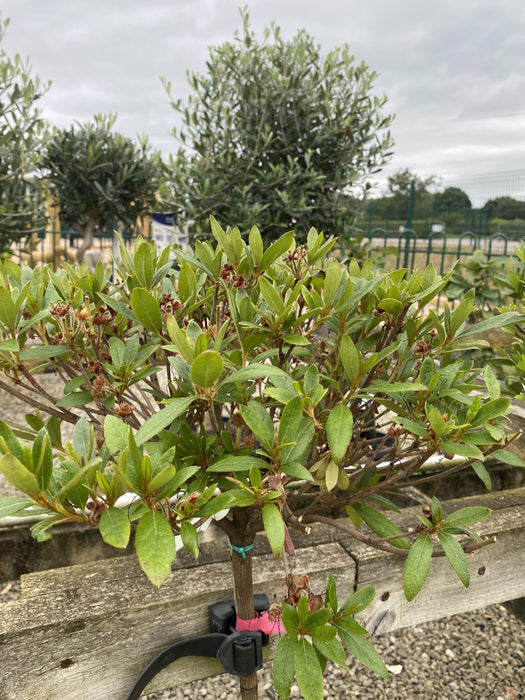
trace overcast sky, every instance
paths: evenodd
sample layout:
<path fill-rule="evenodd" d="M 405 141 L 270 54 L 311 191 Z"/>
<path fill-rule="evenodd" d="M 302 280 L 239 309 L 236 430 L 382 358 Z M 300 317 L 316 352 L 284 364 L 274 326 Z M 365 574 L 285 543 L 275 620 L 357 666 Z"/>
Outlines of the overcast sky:
<path fill-rule="evenodd" d="M 514 194 L 525 197 L 525 0 L 517 0 L 341 0 L 247 0 L 252 26 L 262 39 L 262 30 L 274 20 L 289 39 L 303 26 L 327 50 L 347 42 L 358 61 L 364 60 L 378 75 L 375 92 L 388 95 L 388 109 L 397 115 L 391 130 L 397 146 L 387 173 L 407 167 L 420 175 L 440 174 L 444 185 L 461 185 L 476 198 L 485 187 L 487 195 Z M 73 122 L 90 120 L 95 113 L 117 112 L 116 130 L 131 136 L 146 132 L 154 146 L 167 154 L 177 146 L 169 131 L 178 122 L 159 78 L 162 74 L 171 81 L 174 97 L 187 95 L 186 70 L 204 72 L 209 47 L 231 39 L 241 24 L 237 0 L 1 0 L 1 16 L 11 20 L 2 48 L 10 54 L 17 52 L 30 58 L 34 73 L 53 83 L 42 103 L 44 116 L 53 124 L 64 128 Z M 517 191 L 494 191 L 511 187 Z"/>

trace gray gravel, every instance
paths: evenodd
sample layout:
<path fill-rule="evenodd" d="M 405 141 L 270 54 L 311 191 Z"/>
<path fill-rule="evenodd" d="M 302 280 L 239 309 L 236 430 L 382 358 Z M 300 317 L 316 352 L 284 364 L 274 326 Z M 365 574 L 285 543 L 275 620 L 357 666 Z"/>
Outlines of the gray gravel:
<path fill-rule="evenodd" d="M 325 698 L 331 700 L 344 700 L 348 698 L 364 698 L 368 700 L 525 700 L 525 623 L 510 613 L 500 604 L 473 613 L 457 615 L 434 622 L 376 637 L 372 641 L 391 672 L 387 681 L 369 671 L 352 657 L 348 658 L 349 672 L 330 665 L 325 678 Z M 237 679 L 224 675 L 218 677 L 189 684 L 180 688 L 149 694 L 146 700 L 177 700 L 207 698 L 217 700 L 228 700 L 238 697 Z M 29 411 L 1 392 L 0 399 L 0 414 L 16 420 L 22 418 Z M 271 684 L 271 669 L 268 664 L 259 674 L 260 698 L 272 700 L 278 698 Z M 0 585 L 0 603 L 17 597 L 19 593 L 19 582 L 10 582 Z M 0 495 L 10 495 L 14 492 L 0 477 Z M 301 698 L 297 687 L 292 687 L 292 698 Z M 51 385 L 53 378 L 49 374 L 44 381 Z"/>

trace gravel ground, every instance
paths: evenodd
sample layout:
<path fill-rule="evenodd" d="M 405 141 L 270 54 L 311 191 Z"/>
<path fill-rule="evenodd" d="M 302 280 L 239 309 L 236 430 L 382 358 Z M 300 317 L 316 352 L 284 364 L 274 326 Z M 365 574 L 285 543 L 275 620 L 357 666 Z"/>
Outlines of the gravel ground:
<path fill-rule="evenodd" d="M 325 678 L 325 699 L 344 700 L 348 698 L 363 698 L 370 700 L 525 700 L 525 623 L 510 613 L 500 604 L 473 613 L 457 615 L 434 622 L 376 637 L 372 641 L 389 669 L 390 675 L 388 681 L 378 677 L 352 658 L 348 658 L 349 672 L 330 665 Z M 237 679 L 224 675 L 209 680 L 192 683 L 180 688 L 149 694 L 146 700 L 177 700 L 207 698 L 217 700 L 228 700 L 238 697 Z M 0 417 L 7 416 L 12 420 L 22 421 L 28 410 L 1 391 L 0 398 Z M 259 674 L 260 698 L 276 700 L 277 696 L 271 684 L 271 669 L 268 664 Z M 19 581 L 0 585 L 0 603 L 14 599 L 19 595 Z M 0 495 L 13 495 L 13 489 L 0 477 Z M 297 687 L 292 687 L 292 698 L 301 698 Z M 51 387 L 53 380 L 52 375 L 45 375 L 44 381 Z"/>

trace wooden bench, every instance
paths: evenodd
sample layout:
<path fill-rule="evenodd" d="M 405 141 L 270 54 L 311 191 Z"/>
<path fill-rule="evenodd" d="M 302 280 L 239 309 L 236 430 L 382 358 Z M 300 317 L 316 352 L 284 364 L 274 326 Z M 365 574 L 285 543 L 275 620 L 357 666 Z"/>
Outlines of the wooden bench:
<path fill-rule="evenodd" d="M 207 609 L 214 602 L 232 599 L 229 551 L 223 537 L 204 545 L 198 564 L 185 551 L 179 554 L 170 579 L 157 591 L 145 577 L 132 554 L 22 574 L 20 599 L 0 605 L 1 700 L 51 700 L 105 698 L 112 700 L 124 700 L 142 670 L 159 651 L 176 640 L 208 632 Z M 471 588 L 465 590 L 443 557 L 434 558 L 430 578 L 414 601 L 408 604 L 401 591 L 401 577 L 404 558 L 374 550 L 327 526 L 316 526 L 308 536 L 295 536 L 297 551 L 291 562 L 295 574 L 308 573 L 314 590 L 324 592 L 327 572 L 334 575 L 341 601 L 359 587 L 374 585 L 378 595 L 361 620 L 374 635 L 525 596 L 525 488 L 521 488 L 444 503 L 445 512 L 469 505 L 487 505 L 494 513 L 476 528 L 480 535 L 496 536 L 496 543 L 470 555 Z M 75 550 L 59 544 L 67 540 L 67 530 L 58 531 L 54 543 L 30 544 L 25 527 L 0 531 L 0 552 L 3 565 L 0 576 L 5 578 L 34 566 L 43 569 L 45 547 L 55 547 L 49 563 L 56 566 L 62 552 L 64 564 L 70 564 Z M 282 562 L 272 557 L 263 535 L 256 540 L 253 563 L 255 592 L 282 599 L 284 590 Z M 152 692 L 223 672 L 216 660 L 189 657 L 172 664 L 153 680 L 146 690 Z M 75 533 L 71 528 L 69 537 L 79 537 L 84 557 L 104 557 L 116 551 L 100 547 L 98 532 Z M 413 522 L 419 507 L 404 509 L 397 518 L 401 527 Z M 23 547 L 24 559 L 14 557 L 17 546 Z M 271 657 L 271 644 L 266 653 Z"/>

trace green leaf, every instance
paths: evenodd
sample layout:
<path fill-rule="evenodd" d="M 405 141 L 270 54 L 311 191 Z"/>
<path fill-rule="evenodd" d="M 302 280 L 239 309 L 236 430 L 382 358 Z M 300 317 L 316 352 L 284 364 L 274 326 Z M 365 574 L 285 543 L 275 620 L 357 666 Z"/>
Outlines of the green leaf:
<path fill-rule="evenodd" d="M 288 700 L 290 694 L 291 686 L 295 673 L 295 654 L 298 643 L 291 635 L 287 634 L 280 639 L 276 647 L 272 670 L 274 686 L 277 693 L 282 700 Z"/>
<path fill-rule="evenodd" d="M 302 417 L 303 411 L 303 402 L 301 397 L 297 395 L 287 403 L 282 411 L 278 434 L 278 445 L 290 445 L 290 443 L 296 444 L 296 437 Z"/>
<path fill-rule="evenodd" d="M 102 538 L 108 544 L 114 547 L 123 549 L 127 547 L 129 541 L 131 528 L 130 521 L 127 515 L 123 510 L 113 507 L 103 510 L 100 520 L 99 527 Z"/>
<path fill-rule="evenodd" d="M 104 424 L 104 431 L 105 443 L 110 453 L 113 454 L 123 451 L 128 446 L 129 426 L 116 416 L 109 415 L 105 417 Z"/>
<path fill-rule="evenodd" d="M 306 639 L 302 638 L 296 644 L 294 657 L 295 673 L 299 688 L 303 696 L 304 700 L 323 700 L 323 675 L 320 663 L 317 655 L 312 645 Z"/>
<path fill-rule="evenodd" d="M 20 513 L 29 507 L 34 505 L 34 501 L 32 499 L 21 497 L 0 497 L 0 519 L 9 516 L 14 516 Z"/>
<path fill-rule="evenodd" d="M 260 271 L 264 270 L 272 264 L 279 257 L 289 250 L 293 242 L 294 236 L 294 232 L 290 231 L 281 236 L 281 237 L 272 243 L 264 253 L 260 265 Z"/>
<path fill-rule="evenodd" d="M 476 523 L 488 517 L 492 512 L 490 508 L 479 506 L 472 506 L 459 509 L 459 510 L 451 514 L 444 520 L 443 524 L 449 526 L 461 527 Z"/>
<path fill-rule="evenodd" d="M 275 429 L 269 413 L 258 401 L 250 401 L 244 406 L 239 406 L 239 411 L 245 423 L 252 432 L 261 442 L 264 446 L 270 449 L 272 448 L 275 435 Z"/>
<path fill-rule="evenodd" d="M 131 307 L 139 322 L 147 329 L 160 334 L 162 327 L 162 315 L 160 309 L 159 303 L 155 298 L 148 290 L 141 287 L 136 287 L 131 294 Z"/>
<path fill-rule="evenodd" d="M 79 391 L 77 392 L 73 392 L 64 396 L 64 397 L 57 401 L 56 405 L 59 407 L 63 407 L 67 408 L 72 407 L 78 407 L 86 405 L 92 402 L 93 398 L 89 391 Z"/>
<path fill-rule="evenodd" d="M 354 383 L 359 376 L 361 362 L 359 353 L 352 339 L 349 336 L 345 335 L 341 339 L 339 349 L 340 356 L 344 369 L 350 380 Z"/>
<path fill-rule="evenodd" d="M 285 536 L 285 527 L 280 510 L 275 504 L 267 503 L 263 506 L 262 513 L 264 528 L 274 556 L 277 557 L 281 554 L 284 546 Z"/>
<path fill-rule="evenodd" d="M 438 538 L 445 554 L 449 562 L 464 586 L 468 588 L 470 581 L 470 573 L 466 555 L 461 546 L 452 534 L 443 531 L 438 533 Z"/>
<path fill-rule="evenodd" d="M 487 364 L 485 368 L 484 374 L 484 378 L 487 389 L 492 400 L 499 399 L 501 391 L 499 383 L 493 370 L 491 366 Z"/>
<path fill-rule="evenodd" d="M 41 491 L 46 491 L 52 476 L 53 466 L 53 456 L 51 442 L 46 429 L 42 428 L 35 437 L 32 447 L 33 471 L 37 479 Z"/>
<path fill-rule="evenodd" d="M 335 487 L 339 478 L 339 467 L 331 458 L 328 463 L 327 468 L 325 474 L 325 480 L 326 488 L 329 492 Z"/>
<path fill-rule="evenodd" d="M 265 278 L 263 276 L 259 281 L 261 294 L 263 298 L 275 315 L 279 316 L 281 314 L 285 311 L 285 306 L 278 291 L 275 288 L 272 283 Z"/>
<path fill-rule="evenodd" d="M 407 600 L 410 601 L 414 599 L 423 585 L 429 573 L 431 564 L 432 544 L 428 534 L 422 534 L 412 545 L 406 560 L 403 573 L 403 587 Z"/>
<path fill-rule="evenodd" d="M 171 572 L 171 564 L 175 557 L 176 552 L 174 535 L 169 524 L 160 511 L 156 510 L 147 512 L 138 522 L 135 538 L 135 547 L 140 565 L 152 583 L 158 587 L 167 579 Z"/>
<path fill-rule="evenodd" d="M 255 265 L 259 266 L 262 261 L 263 256 L 264 252 L 263 243 L 262 237 L 258 228 L 253 226 L 250 231 L 248 240 L 250 249 Z"/>
<path fill-rule="evenodd" d="M 282 472 L 297 479 L 312 481 L 313 477 L 310 471 L 306 469 L 303 465 L 297 462 L 285 462 L 287 463 L 281 466 Z"/>
<path fill-rule="evenodd" d="M 370 642 L 362 636 L 348 632 L 342 625 L 337 625 L 338 633 L 342 642 L 355 657 L 368 668 L 384 678 L 388 678 L 388 671 L 385 666 L 379 655 Z"/>
<path fill-rule="evenodd" d="M 262 459 L 257 457 L 253 457 L 249 455 L 225 455 L 220 457 L 207 468 L 207 473 L 224 472 L 236 472 L 249 471 L 254 466 L 266 470 L 270 467 L 269 463 Z"/>
<path fill-rule="evenodd" d="M 510 398 L 498 398 L 490 401 L 480 408 L 472 422 L 472 426 L 477 426 L 489 421 L 500 416 L 506 415 L 507 412 L 510 405 Z"/>
<path fill-rule="evenodd" d="M 197 356 L 191 365 L 191 376 L 193 383 L 202 388 L 207 389 L 214 385 L 217 381 L 222 373 L 224 368 L 224 363 L 220 354 L 213 350 L 206 350 Z"/>
<path fill-rule="evenodd" d="M 491 477 L 489 472 L 481 461 L 477 461 L 471 465 L 474 471 L 478 477 L 482 482 L 487 489 L 487 490 L 491 490 Z"/>
<path fill-rule="evenodd" d="M 383 380 L 374 380 L 370 385 L 367 390 L 369 393 L 376 392 L 386 393 L 387 395 L 401 393 L 420 391 L 424 391 L 427 387 L 424 385 L 419 383 L 403 382 L 394 382 L 390 383 Z"/>
<path fill-rule="evenodd" d="M 0 322 L 13 333 L 16 331 L 16 322 L 17 312 L 15 304 L 13 300 L 11 290 L 6 286 L 2 286 L 0 289 Z"/>
<path fill-rule="evenodd" d="M 163 429 L 168 429 L 173 421 L 185 412 L 197 397 L 193 395 L 171 399 L 165 408 L 162 409 L 147 420 L 136 433 L 135 438 L 138 447 L 160 433 Z"/>
<path fill-rule="evenodd" d="M 353 426 L 353 418 L 351 410 L 345 405 L 339 404 L 331 411 L 326 424 L 326 433 L 329 447 L 331 451 L 334 462 L 339 465 L 343 459 L 350 444 L 352 438 Z"/>
<path fill-rule="evenodd" d="M 403 532 L 382 513 L 372 507 L 359 503 L 353 503 L 353 508 L 373 532 L 381 538 L 390 537 L 395 537 Z M 404 549 L 409 549 L 410 545 L 408 541 L 404 536 L 398 539 L 393 539 L 388 542 L 394 546 Z"/>
<path fill-rule="evenodd" d="M 60 345 L 40 345 L 31 347 L 21 352 L 19 356 L 21 361 L 40 360 L 50 359 L 51 358 L 60 356 L 71 353 L 71 349 L 68 347 Z"/>
<path fill-rule="evenodd" d="M 293 636 L 297 636 L 298 632 L 299 618 L 297 611 L 294 607 L 286 603 L 282 603 L 282 622 L 286 630 L 287 634 Z"/>
<path fill-rule="evenodd" d="M 180 534 L 184 547 L 197 559 L 199 555 L 199 548 L 200 544 L 199 535 L 194 525 L 187 521 L 182 521 L 180 528 Z"/>
<path fill-rule="evenodd" d="M 348 598 L 340 608 L 345 611 L 350 611 L 354 614 L 362 611 L 371 604 L 375 596 L 376 590 L 373 586 L 368 586 L 357 591 Z"/>
<path fill-rule="evenodd" d="M 525 467 L 525 462 L 522 458 L 510 451 L 506 449 L 500 449 L 491 454 L 503 463 L 508 465 L 520 467 Z"/>
<path fill-rule="evenodd" d="M 281 449 L 281 469 L 287 473 L 289 463 L 305 463 L 307 459 L 315 433 L 315 428 L 312 418 L 310 416 L 301 418 L 294 440 L 295 444 L 291 444 Z"/>
<path fill-rule="evenodd" d="M 483 457 L 483 454 L 479 448 L 474 445 L 465 444 L 465 443 L 452 442 L 443 440 L 440 445 L 441 450 L 447 454 L 451 454 L 468 458 L 473 458 L 478 459 Z"/>
<path fill-rule="evenodd" d="M 313 644 L 314 648 L 326 658 L 329 659 L 336 664 L 344 668 L 347 668 L 345 650 L 339 640 L 334 638 L 324 640 L 313 636 L 312 633 Z M 326 627 L 318 629 L 320 630 L 333 632 L 334 636 L 337 631 L 335 627 Z"/>
<path fill-rule="evenodd" d="M 238 383 L 252 380 L 275 377 L 279 379 L 288 379 L 288 375 L 281 369 L 273 365 L 260 363 L 253 363 L 234 372 L 222 382 L 222 386 L 231 383 Z"/>
<path fill-rule="evenodd" d="M 0 471 L 9 482 L 18 489 L 30 495 L 36 495 L 40 490 L 38 482 L 34 474 L 30 471 L 13 455 L 8 453 L 3 456 L 0 460 Z"/>

